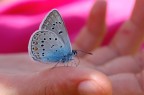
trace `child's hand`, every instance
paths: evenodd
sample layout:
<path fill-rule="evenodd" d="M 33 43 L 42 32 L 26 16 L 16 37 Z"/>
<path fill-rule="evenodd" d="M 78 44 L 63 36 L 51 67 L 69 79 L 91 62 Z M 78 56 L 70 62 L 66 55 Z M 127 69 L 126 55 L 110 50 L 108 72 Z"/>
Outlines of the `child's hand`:
<path fill-rule="evenodd" d="M 144 36 L 144 15 L 143 8 L 144 0 L 137 0 L 135 6 L 134 10 L 130 19 L 130 20 L 123 24 L 114 38 L 108 46 L 102 47 L 100 49 L 100 45 L 103 39 L 105 30 L 105 18 L 106 2 L 103 0 L 99 0 L 94 6 L 91 11 L 89 19 L 87 25 L 83 29 L 77 38 L 73 46 L 77 49 L 84 50 L 93 54 L 94 55 L 81 55 L 80 64 L 78 67 L 57 67 L 53 69 L 49 69 L 47 64 L 36 64 L 32 62 L 27 54 L 16 54 L 1 56 L 0 68 L 0 94 L 3 95 L 111 95 L 113 89 L 113 95 L 143 95 L 144 91 L 142 87 L 144 86 L 143 79 L 144 81 L 143 72 L 144 60 L 143 53 L 138 53 L 138 49 L 140 46 Z M 109 77 L 112 83 L 108 80 Z M 111 90 L 111 83 L 113 88 Z M 103 72 L 104 74 L 100 73 Z"/>
<path fill-rule="evenodd" d="M 81 57 L 85 60 L 86 60 L 86 63 L 91 64 L 94 69 L 104 73 L 105 74 L 109 77 L 112 83 L 112 87 L 113 93 L 112 95 L 144 95 L 144 76 L 144 52 L 139 49 L 141 46 L 143 41 L 144 35 L 144 0 L 135 0 L 135 5 L 131 16 L 129 20 L 124 23 L 117 32 L 112 40 L 108 46 L 102 47 L 100 49 L 100 43 L 101 45 L 104 36 L 105 30 L 105 26 L 104 22 L 105 22 L 104 18 L 105 12 L 105 4 L 103 3 L 94 6 L 90 14 L 90 16 L 87 24 L 77 38 L 75 42 L 74 47 L 88 51 L 93 51 L 93 56 L 87 55 Z"/>

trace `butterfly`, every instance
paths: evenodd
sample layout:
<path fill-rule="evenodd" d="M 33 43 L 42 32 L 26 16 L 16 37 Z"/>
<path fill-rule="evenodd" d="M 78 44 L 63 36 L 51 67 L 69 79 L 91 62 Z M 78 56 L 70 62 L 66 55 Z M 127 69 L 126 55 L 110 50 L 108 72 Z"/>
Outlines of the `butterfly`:
<path fill-rule="evenodd" d="M 28 49 L 29 55 L 34 59 L 32 60 L 38 61 L 44 63 L 54 62 L 61 63 L 65 63 L 70 61 L 74 59 L 72 58 L 77 55 L 77 50 L 72 50 L 72 49 L 69 37 L 66 29 L 62 18 L 59 12 L 55 9 L 54 9 L 50 11 L 43 20 L 39 27 L 39 29 L 31 35 L 29 42 Z"/>

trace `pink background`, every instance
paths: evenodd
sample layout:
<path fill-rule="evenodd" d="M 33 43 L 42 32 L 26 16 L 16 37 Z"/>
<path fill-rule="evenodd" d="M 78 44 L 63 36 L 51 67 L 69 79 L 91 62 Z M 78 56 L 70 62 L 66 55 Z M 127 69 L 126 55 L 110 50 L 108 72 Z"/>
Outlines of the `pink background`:
<path fill-rule="evenodd" d="M 39 25 L 43 18 L 50 10 L 54 8 L 58 9 L 62 16 L 65 22 L 66 26 L 68 30 L 71 41 L 73 41 L 75 37 L 84 24 L 85 24 L 90 10 L 95 1 L 96 0 L 26 0 L 28 1 L 22 0 L 17 0 L 17 1 L 4 4 L 5 3 L 0 3 L 0 53 L 8 53 L 23 52 L 27 52 L 27 48 L 29 39 L 31 35 L 34 31 L 38 29 Z M 107 0 L 108 3 L 107 10 L 106 22 L 107 26 L 107 34 L 104 40 L 103 45 L 106 45 L 111 39 L 115 32 L 122 23 L 129 18 L 134 5 L 135 0 Z"/>

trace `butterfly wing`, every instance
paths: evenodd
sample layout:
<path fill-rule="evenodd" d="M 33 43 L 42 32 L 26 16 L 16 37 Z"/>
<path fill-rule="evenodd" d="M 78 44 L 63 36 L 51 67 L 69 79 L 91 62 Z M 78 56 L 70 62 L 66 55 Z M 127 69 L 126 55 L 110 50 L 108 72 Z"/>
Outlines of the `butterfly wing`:
<path fill-rule="evenodd" d="M 45 63 L 50 62 L 58 62 L 62 59 L 64 55 L 68 54 L 67 53 L 65 49 L 65 43 L 63 43 L 63 41 L 59 38 L 55 32 L 48 30 L 50 31 L 39 30 L 35 32 L 34 32 L 31 37 L 29 43 L 28 50 L 30 55 L 34 60 Z"/>
<path fill-rule="evenodd" d="M 58 37 L 62 40 L 65 45 L 65 48 L 67 53 L 71 53 L 72 51 L 72 50 L 69 37 L 68 36 L 67 30 L 66 29 L 62 18 L 58 11 L 54 9 L 55 10 L 53 10 L 50 12 L 48 14 L 44 19 L 40 25 L 39 30 L 49 30 L 57 34 Z"/>

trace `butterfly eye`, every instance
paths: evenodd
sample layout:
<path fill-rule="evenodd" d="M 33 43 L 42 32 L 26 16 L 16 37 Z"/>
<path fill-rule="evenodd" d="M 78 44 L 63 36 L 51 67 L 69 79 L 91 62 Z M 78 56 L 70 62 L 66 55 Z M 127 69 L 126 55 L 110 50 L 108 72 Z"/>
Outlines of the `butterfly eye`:
<path fill-rule="evenodd" d="M 61 22 L 58 23 L 61 24 Z"/>

